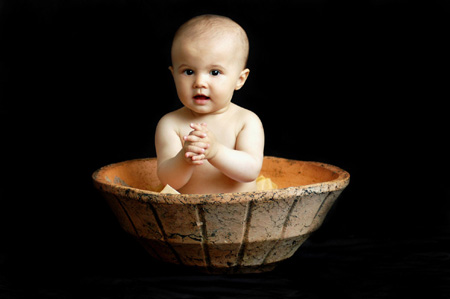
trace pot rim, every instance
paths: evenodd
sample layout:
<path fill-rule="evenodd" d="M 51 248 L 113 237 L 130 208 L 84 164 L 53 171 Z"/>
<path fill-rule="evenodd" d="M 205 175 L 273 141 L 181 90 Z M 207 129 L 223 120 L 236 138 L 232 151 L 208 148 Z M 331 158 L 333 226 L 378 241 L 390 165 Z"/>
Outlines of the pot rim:
<path fill-rule="evenodd" d="M 350 174 L 346 171 L 336 166 L 329 164 L 320 162 L 297 160 L 264 155 L 264 159 L 273 159 L 289 161 L 302 162 L 328 169 L 338 175 L 335 179 L 328 181 L 305 185 L 268 190 L 261 190 L 241 192 L 227 193 L 195 194 L 173 194 L 163 193 L 127 186 L 123 186 L 112 182 L 108 182 L 100 179 L 99 175 L 110 168 L 119 166 L 130 162 L 156 160 L 155 157 L 133 159 L 109 164 L 97 169 L 92 175 L 95 187 L 101 191 L 131 198 L 146 202 L 162 202 L 168 204 L 192 204 L 211 203 L 212 199 L 222 202 L 244 202 L 267 198 L 272 199 L 278 192 L 283 191 L 298 196 L 336 191 L 344 189 L 349 184 L 350 178 Z"/>

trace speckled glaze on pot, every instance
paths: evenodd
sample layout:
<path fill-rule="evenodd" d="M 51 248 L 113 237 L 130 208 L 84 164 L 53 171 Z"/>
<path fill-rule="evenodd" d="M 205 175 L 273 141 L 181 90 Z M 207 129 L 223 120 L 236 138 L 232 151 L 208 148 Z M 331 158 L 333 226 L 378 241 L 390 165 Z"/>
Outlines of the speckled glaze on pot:
<path fill-rule="evenodd" d="M 272 179 L 280 188 L 274 190 L 234 193 L 212 194 L 164 194 L 152 191 L 160 187 L 157 172 L 156 158 L 131 160 L 106 166 L 93 173 L 94 184 L 101 192 L 117 217 L 124 230 L 136 237 L 153 257 L 167 262 L 194 267 L 209 273 L 253 273 L 270 271 L 281 261 L 291 257 L 312 232 L 318 229 L 332 205 L 349 182 L 349 173 L 337 167 L 323 163 L 299 161 L 273 157 L 265 157 L 261 174 Z"/>

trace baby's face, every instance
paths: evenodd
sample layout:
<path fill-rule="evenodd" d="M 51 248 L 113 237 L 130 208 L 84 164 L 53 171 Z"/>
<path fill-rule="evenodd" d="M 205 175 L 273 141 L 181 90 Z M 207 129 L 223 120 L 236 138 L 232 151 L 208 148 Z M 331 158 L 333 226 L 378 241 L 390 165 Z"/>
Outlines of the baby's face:
<path fill-rule="evenodd" d="M 175 41 L 172 50 L 172 60 L 173 66 L 169 67 L 173 75 L 178 95 L 183 105 L 195 113 L 202 114 L 220 113 L 228 109 L 234 92 L 242 87 L 249 73 L 249 69 L 243 69 L 243 64 L 240 49 L 237 42 L 231 37 L 224 36 L 211 39 L 191 40 L 182 37 Z"/>

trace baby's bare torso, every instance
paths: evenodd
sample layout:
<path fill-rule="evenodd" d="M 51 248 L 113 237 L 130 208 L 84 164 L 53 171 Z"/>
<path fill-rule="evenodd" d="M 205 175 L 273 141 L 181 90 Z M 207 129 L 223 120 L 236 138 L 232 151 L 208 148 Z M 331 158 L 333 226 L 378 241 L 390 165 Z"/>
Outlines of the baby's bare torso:
<path fill-rule="evenodd" d="M 194 117 L 187 108 L 182 108 L 176 111 L 177 117 L 177 121 L 175 126 L 180 142 L 180 150 L 184 143 L 183 137 L 188 135 L 192 130 L 189 126 L 190 123 L 206 123 L 208 127 L 215 135 L 218 142 L 231 149 L 236 149 L 236 142 L 240 133 L 244 127 L 247 119 L 244 115 L 248 112 L 244 109 L 233 104 L 227 112 L 219 115 L 207 115 L 203 117 Z M 193 174 L 188 183 L 178 190 L 181 193 L 189 194 L 202 193 L 226 193 L 252 191 L 256 190 L 256 181 L 245 183 L 239 182 L 231 179 L 217 169 L 206 160 L 203 165 L 196 166 Z"/>

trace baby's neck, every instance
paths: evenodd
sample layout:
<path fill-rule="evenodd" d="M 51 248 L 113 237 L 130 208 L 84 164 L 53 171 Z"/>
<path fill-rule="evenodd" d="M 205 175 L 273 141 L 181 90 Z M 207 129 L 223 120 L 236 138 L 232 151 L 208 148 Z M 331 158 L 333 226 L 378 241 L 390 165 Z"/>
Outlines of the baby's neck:
<path fill-rule="evenodd" d="M 189 109 L 188 108 L 189 111 L 195 119 L 204 120 L 210 119 L 213 118 L 219 118 L 225 116 L 234 109 L 236 105 L 232 103 L 230 103 L 230 104 L 223 108 L 217 111 L 211 113 L 207 113 L 203 114 L 202 113 L 198 113 Z"/>

